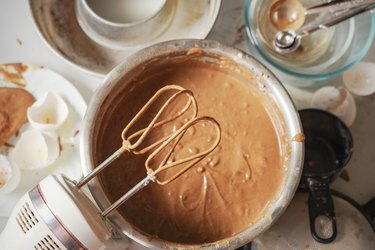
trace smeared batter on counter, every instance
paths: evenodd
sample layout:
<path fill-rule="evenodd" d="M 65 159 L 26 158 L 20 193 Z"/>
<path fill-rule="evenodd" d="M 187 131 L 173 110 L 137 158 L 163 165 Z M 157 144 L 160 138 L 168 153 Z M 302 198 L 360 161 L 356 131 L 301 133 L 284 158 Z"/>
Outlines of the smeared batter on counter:
<path fill-rule="evenodd" d="M 27 122 L 27 118 L 26 114 L 27 108 L 31 106 L 35 102 L 35 98 L 27 91 L 23 89 L 19 88 L 13 88 L 1 87 L 0 90 L 0 147 L 4 145 L 8 139 L 10 139 L 19 129 L 23 124 Z"/>
<path fill-rule="evenodd" d="M 171 183 L 164 186 L 151 184 L 139 192 L 122 206 L 119 211 L 134 226 L 147 234 L 178 243 L 197 244 L 212 242 L 229 237 L 244 230 L 261 218 L 263 213 L 269 202 L 275 199 L 284 176 L 279 137 L 269 116 L 263 106 L 260 94 L 243 79 L 235 77 L 222 68 L 201 63 L 187 61 L 161 67 L 134 80 L 132 89 L 126 93 L 122 93 L 123 100 L 116 110 L 116 114 L 111 117 L 105 130 L 105 134 L 98 145 L 100 153 L 99 161 L 103 160 L 121 145 L 120 133 L 126 123 L 160 87 L 169 84 L 176 84 L 193 91 L 199 105 L 199 115 L 213 116 L 220 124 L 222 131 L 222 139 L 219 145 L 212 153 L 183 175 Z M 145 157 L 128 155 L 119 159 L 107 170 L 102 173 L 100 179 L 109 198 L 114 201 L 134 185 L 146 175 L 144 165 Z M 204 135 L 210 141 L 207 130 L 197 129 L 188 135 L 179 148 L 180 152 L 192 152 L 200 148 L 190 145 L 189 141 Z"/>

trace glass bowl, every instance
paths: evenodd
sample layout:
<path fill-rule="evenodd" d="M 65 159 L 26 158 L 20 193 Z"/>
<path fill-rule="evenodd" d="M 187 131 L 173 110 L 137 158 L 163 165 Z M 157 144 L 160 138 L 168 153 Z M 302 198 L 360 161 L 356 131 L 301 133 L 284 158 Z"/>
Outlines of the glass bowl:
<path fill-rule="evenodd" d="M 283 83 L 293 85 L 299 87 L 313 87 L 322 85 L 349 68 L 357 62 L 366 54 L 372 43 L 374 35 L 375 25 L 375 14 L 368 12 L 359 15 L 336 25 L 330 28 L 317 31 L 302 39 L 302 43 L 299 49 L 293 53 L 283 54 L 276 52 L 272 45 L 273 38 L 277 31 L 272 25 L 268 17 L 268 12 L 269 6 L 276 0 L 245 0 L 245 20 L 246 30 L 249 40 L 249 49 L 252 54 L 268 66 L 281 79 Z M 300 0 L 304 6 L 309 6 L 321 3 L 327 1 L 317 0 Z M 313 19 L 326 14 L 323 14 L 307 16 L 306 23 Z"/>

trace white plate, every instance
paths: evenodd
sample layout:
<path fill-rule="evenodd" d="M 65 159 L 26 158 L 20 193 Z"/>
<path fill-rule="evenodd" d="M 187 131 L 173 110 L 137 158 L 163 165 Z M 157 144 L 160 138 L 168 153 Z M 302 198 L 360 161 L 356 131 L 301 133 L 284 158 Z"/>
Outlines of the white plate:
<path fill-rule="evenodd" d="M 30 171 L 25 170 L 21 170 L 21 182 L 17 189 L 9 194 L 0 194 L 0 232 L 5 225 L 6 219 L 10 214 L 20 197 L 28 191 L 47 175 L 54 173 L 63 173 L 71 179 L 79 179 L 82 175 L 82 171 L 80 163 L 79 150 L 79 146 L 80 128 L 87 106 L 83 98 L 73 85 L 60 75 L 48 69 L 39 66 L 23 64 L 9 64 L 7 65 L 0 65 L 0 69 L 6 66 L 10 70 L 15 70 L 20 77 L 17 82 L 22 84 L 25 83 L 25 87 L 18 84 L 11 83 L 4 73 L 0 70 L 0 87 L 19 87 L 24 88 L 32 94 L 37 99 L 41 97 L 48 91 L 52 91 L 60 95 L 68 105 L 69 109 L 69 116 L 62 126 L 57 132 L 61 139 L 62 149 L 61 154 L 57 161 L 51 165 L 43 169 Z M 0 153 L 7 154 L 11 148 L 4 146 L 0 148 Z M 13 145 L 19 139 L 19 135 L 12 138 L 7 142 Z M 19 134 L 30 127 L 27 123 L 20 130 Z"/>
<path fill-rule="evenodd" d="M 145 33 L 144 41 L 139 43 L 137 47 L 131 47 L 121 50 L 116 50 L 105 47 L 98 44 L 89 38 L 83 31 L 79 25 L 75 14 L 74 1 L 70 0 L 29 0 L 29 6 L 37 28 L 42 38 L 47 44 L 50 49 L 63 59 L 82 70 L 95 75 L 103 77 L 118 64 L 128 56 L 140 49 L 160 42 L 178 39 L 204 39 L 208 35 L 216 20 L 221 4 L 221 0 L 174 0 L 176 4 L 175 14 L 170 24 L 163 33 L 154 39 L 150 40 Z"/>

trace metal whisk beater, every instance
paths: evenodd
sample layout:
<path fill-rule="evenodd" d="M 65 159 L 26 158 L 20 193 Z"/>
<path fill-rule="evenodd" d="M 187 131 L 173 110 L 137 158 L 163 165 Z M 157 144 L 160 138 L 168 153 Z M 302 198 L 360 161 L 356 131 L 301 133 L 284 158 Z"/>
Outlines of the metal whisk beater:
<path fill-rule="evenodd" d="M 126 152 L 139 155 L 151 152 L 145 162 L 145 167 L 148 175 L 119 199 L 100 214 L 105 217 L 117 208 L 140 190 L 146 186 L 151 182 L 155 182 L 162 186 L 169 183 L 179 177 L 215 149 L 219 143 L 221 138 L 221 131 L 220 126 L 216 120 L 208 116 L 197 117 L 198 111 L 197 103 L 192 92 L 176 85 L 167 85 L 156 92 L 127 125 L 121 133 L 122 141 L 122 146 L 86 176 L 75 185 L 80 188 L 87 183 L 113 162 Z M 208 123 L 213 126 L 217 137 L 212 142 L 210 147 L 200 152 L 175 161 L 170 161 L 171 155 L 175 152 L 177 144 L 181 141 L 187 130 L 198 123 Z M 147 145 L 147 140 L 152 130 L 174 121 L 192 109 L 192 114 L 180 128 L 173 132 Z M 160 97 L 171 91 L 174 92 L 164 103 L 156 114 L 147 126 L 129 135 L 130 131 L 141 118 Z M 170 107 L 182 96 L 187 96 L 186 104 L 175 114 L 161 120 L 163 114 Z M 170 177 L 164 180 L 157 179 L 158 174 L 168 169 L 182 165 L 186 164 Z M 166 149 L 167 149 L 165 154 L 155 168 L 150 167 L 157 156 L 161 154 Z"/>

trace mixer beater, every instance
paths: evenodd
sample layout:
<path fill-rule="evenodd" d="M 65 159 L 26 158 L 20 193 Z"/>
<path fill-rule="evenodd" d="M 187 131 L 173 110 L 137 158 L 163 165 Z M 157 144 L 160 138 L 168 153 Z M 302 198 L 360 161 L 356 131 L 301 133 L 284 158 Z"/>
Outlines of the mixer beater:
<path fill-rule="evenodd" d="M 151 182 L 155 182 L 160 185 L 164 185 L 176 179 L 214 150 L 221 140 L 221 129 L 216 120 L 210 117 L 197 117 L 198 107 L 192 92 L 176 85 L 167 85 L 156 92 L 127 125 L 122 132 L 122 146 L 86 176 L 77 182 L 70 180 L 66 177 L 53 175 L 48 176 L 35 187 L 21 198 L 10 216 L 6 227 L 0 236 L 0 246 L 4 249 L 28 249 L 32 246 L 36 249 L 100 249 L 113 247 L 115 243 L 111 237 L 111 227 L 106 219 L 107 216 L 137 192 Z M 105 210 L 100 212 L 96 207 L 80 189 L 125 152 L 137 155 L 149 153 L 145 163 L 146 177 Z M 177 145 L 184 136 L 187 130 L 200 123 L 205 123 L 213 127 L 217 137 L 212 141 L 211 146 L 195 154 L 176 160 L 171 160 Z M 170 92 L 174 92 L 166 100 L 147 126 L 131 134 L 130 132 L 142 117 L 157 101 Z M 184 119 L 185 123 L 178 129 L 152 142 L 149 137 L 152 131 L 165 125 L 173 122 L 187 114 L 191 110 L 191 115 Z M 184 96 L 188 98 L 185 105 L 172 115 L 166 111 Z M 176 172 L 166 179 L 162 180 L 158 174 L 172 168 L 177 168 Z M 162 154 L 160 162 L 156 164 L 156 167 L 152 167 L 155 159 Z"/>

